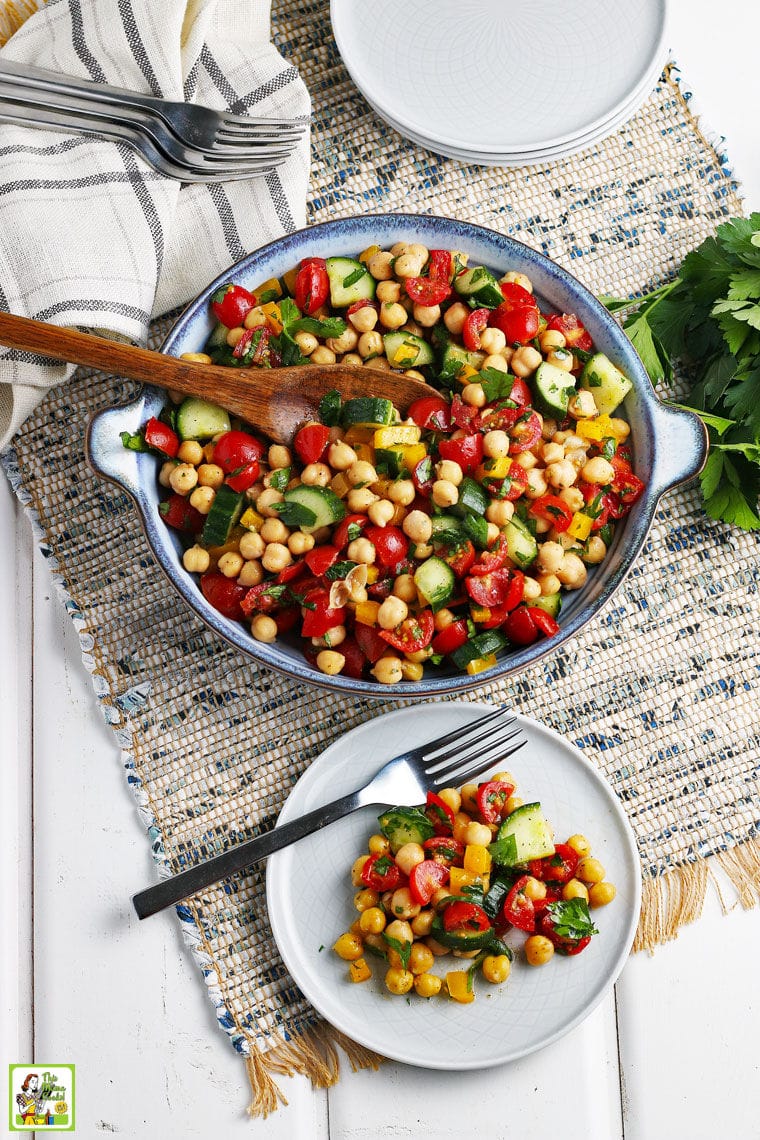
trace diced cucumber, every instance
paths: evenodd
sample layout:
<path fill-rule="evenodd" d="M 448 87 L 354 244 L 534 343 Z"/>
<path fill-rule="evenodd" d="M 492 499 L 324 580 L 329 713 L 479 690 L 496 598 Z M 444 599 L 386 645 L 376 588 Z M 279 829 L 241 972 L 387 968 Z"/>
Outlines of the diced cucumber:
<path fill-rule="evenodd" d="M 412 471 L 425 456 L 425 444 L 394 444 L 390 446 L 375 449 L 375 466 L 378 472 L 383 471 L 393 478 L 405 477 L 410 476 Z"/>
<path fill-rule="evenodd" d="M 210 353 L 212 350 L 227 347 L 227 336 L 229 329 L 219 321 L 207 339 L 206 346 L 206 351 Z"/>
<path fill-rule="evenodd" d="M 466 270 L 455 277 L 453 282 L 456 292 L 461 296 L 468 298 L 474 298 L 480 305 L 490 308 L 495 308 L 503 302 L 504 298 L 497 280 L 489 270 L 482 266 L 476 266 Z"/>
<path fill-rule="evenodd" d="M 230 419 L 226 410 L 217 405 L 203 399 L 190 397 L 184 400 L 177 411 L 176 421 L 178 433 L 183 440 L 207 440 L 216 435 L 230 430 Z"/>
<path fill-rule="evenodd" d="M 560 613 L 562 602 L 561 594 L 557 592 L 549 595 L 544 595 L 530 602 L 531 607 L 539 608 L 543 610 L 552 617 L 556 619 Z"/>
<path fill-rule="evenodd" d="M 461 517 L 469 513 L 484 515 L 490 502 L 488 494 L 482 486 L 469 476 L 465 476 L 459 486 L 459 496 L 457 504 L 452 508 L 452 512 Z"/>
<path fill-rule="evenodd" d="M 462 527 L 466 535 L 472 540 L 476 547 L 481 549 L 485 549 L 489 546 L 488 535 L 489 524 L 483 515 L 467 514 L 462 521 Z"/>
<path fill-rule="evenodd" d="M 533 378 L 533 386 L 535 390 L 537 408 L 545 415 L 560 420 L 565 419 L 570 396 L 575 393 L 576 379 L 571 373 L 547 362 L 543 362 L 539 366 Z"/>
<path fill-rule="evenodd" d="M 453 663 L 460 669 L 464 670 L 469 662 L 498 652 L 507 646 L 507 638 L 499 629 L 482 631 L 469 640 L 450 655 Z"/>
<path fill-rule="evenodd" d="M 485 354 L 481 352 L 471 352 L 445 338 L 439 348 L 438 371 L 439 379 L 446 381 L 455 379 L 466 365 L 479 371 L 485 358 Z"/>
<path fill-rule="evenodd" d="M 451 515 L 442 514 L 431 518 L 433 540 L 442 543 L 446 543 L 462 537 L 462 525 L 461 520 Z"/>
<path fill-rule="evenodd" d="M 415 585 L 419 593 L 435 612 L 442 608 L 453 594 L 455 587 L 455 575 L 446 562 L 435 556 L 431 556 L 421 563 L 414 575 Z"/>
<path fill-rule="evenodd" d="M 488 846 L 494 862 L 500 865 L 510 867 L 522 865 L 533 859 L 543 858 L 554 854 L 555 849 L 550 828 L 543 816 L 540 803 L 535 802 L 518 807 L 502 822 L 495 841 Z"/>
<path fill-rule="evenodd" d="M 596 353 L 587 362 L 581 375 L 580 386 L 591 391 L 600 414 L 611 415 L 625 398 L 632 388 L 632 382 L 602 353 Z"/>
<path fill-rule="evenodd" d="M 396 414 L 393 404 L 390 400 L 370 397 L 359 397 L 345 401 L 341 413 L 341 422 L 343 427 L 362 426 L 379 428 L 387 426 L 394 422 Z"/>
<path fill-rule="evenodd" d="M 345 308 L 362 299 L 374 300 L 376 285 L 375 280 L 362 263 L 349 258 L 332 257 L 326 260 L 326 270 L 330 284 L 330 297 L 332 306 L 336 308 Z"/>
<path fill-rule="evenodd" d="M 417 368 L 433 363 L 434 357 L 432 347 L 422 338 L 413 334 L 395 331 L 384 335 L 383 339 L 386 357 L 392 368 L 397 369 Z"/>
<path fill-rule="evenodd" d="M 512 562 L 520 568 L 525 568 L 532 564 L 538 554 L 538 547 L 535 538 L 521 520 L 514 516 L 503 530 L 507 541 L 508 555 Z"/>
<path fill-rule="evenodd" d="M 454 950 L 459 950 L 465 952 L 480 949 L 487 946 L 494 940 L 495 934 L 493 927 L 489 927 L 484 931 L 466 931 L 460 930 L 446 931 L 443 920 L 444 906 L 443 911 L 435 914 L 432 922 L 431 931 L 432 937 L 442 945 Z M 460 901 L 452 897 L 452 903 Z"/>
<path fill-rule="evenodd" d="M 217 490 L 210 510 L 206 518 L 202 534 L 203 544 L 208 547 L 221 546 L 226 543 L 233 527 L 238 521 L 245 503 L 245 495 L 234 491 L 226 484 L 222 484 Z"/>
<path fill-rule="evenodd" d="M 308 534 L 322 527 L 330 526 L 344 518 L 346 513 L 346 507 L 334 492 L 328 487 L 313 486 L 301 484 L 284 492 L 283 500 L 278 513 L 287 526 L 288 504 L 304 508 L 314 516 L 314 522 L 302 523 L 294 522 L 294 526 L 300 527 L 303 532 Z"/>
<path fill-rule="evenodd" d="M 379 818 L 380 829 L 383 835 L 388 839 L 393 855 L 407 843 L 413 842 L 421 845 L 427 839 L 432 837 L 434 833 L 434 826 L 421 809 L 416 807 L 394 807 L 383 813 Z"/>

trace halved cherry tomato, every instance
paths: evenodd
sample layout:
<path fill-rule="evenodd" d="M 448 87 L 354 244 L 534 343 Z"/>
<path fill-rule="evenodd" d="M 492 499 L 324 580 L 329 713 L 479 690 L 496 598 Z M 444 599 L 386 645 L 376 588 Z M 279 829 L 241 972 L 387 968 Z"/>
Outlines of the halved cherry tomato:
<path fill-rule="evenodd" d="M 375 627 L 356 622 L 353 631 L 358 645 L 369 662 L 373 664 L 387 652 L 387 643 L 380 637 L 379 632 Z"/>
<path fill-rule="evenodd" d="M 400 869 L 388 854 L 371 854 L 363 866 L 361 877 L 364 884 L 368 887 L 381 893 L 386 891 L 395 889 L 401 883 L 402 877 Z"/>
<path fill-rule="evenodd" d="M 264 613 L 271 613 L 280 607 L 280 598 L 277 594 L 272 592 L 272 582 L 263 582 L 246 590 L 241 601 L 241 608 L 244 615 L 248 618 L 253 612 Z"/>
<path fill-rule="evenodd" d="M 638 499 L 644 489 L 645 485 L 631 470 L 630 463 L 619 455 L 613 455 L 609 461 L 615 470 L 615 477 L 612 484 L 613 491 L 617 493 L 625 506 L 629 506 Z"/>
<path fill-rule="evenodd" d="M 392 630 L 379 630 L 380 637 L 393 647 L 405 653 L 412 653 L 426 648 L 431 642 L 434 631 L 434 618 L 431 610 L 425 609 L 415 616 L 411 615 Z"/>
<path fill-rule="evenodd" d="M 490 927 L 491 923 L 485 911 L 477 904 L 461 901 L 456 901 L 446 906 L 443 911 L 442 920 L 444 929 L 448 932 L 459 932 L 466 933 L 487 931 Z"/>
<path fill-rule="evenodd" d="M 210 571 L 202 575 L 200 579 L 201 590 L 208 603 L 224 616 L 233 620 L 243 620 L 244 614 L 240 604 L 247 592 L 246 587 L 239 585 L 236 580 L 214 571 Z"/>
<path fill-rule="evenodd" d="M 532 607 L 528 606 L 528 613 L 538 630 L 549 638 L 559 632 L 559 625 L 553 617 L 540 607 Z"/>
<path fill-rule="evenodd" d="M 144 436 L 146 444 L 152 448 L 171 458 L 176 457 L 180 444 L 179 437 L 170 427 L 152 416 L 147 422 L 144 429 Z"/>
<path fill-rule="evenodd" d="M 509 406 L 512 400 L 501 402 L 498 406 L 486 407 L 478 414 L 477 425 L 480 431 L 487 432 L 493 430 L 500 430 L 509 431 L 515 424 L 522 414 L 522 408 L 517 406 Z"/>
<path fill-rule="evenodd" d="M 451 427 L 451 408 L 447 401 L 437 396 L 417 398 L 410 406 L 407 414 L 417 426 L 426 430 L 449 431 Z"/>
<path fill-rule="evenodd" d="M 466 577 L 465 582 L 465 587 L 470 597 L 479 605 L 486 607 L 500 606 L 505 604 L 509 595 L 512 578 L 512 573 L 509 568 L 503 567 L 489 573 L 474 577 Z"/>
<path fill-rule="evenodd" d="M 322 268 L 326 268 L 326 261 L 324 258 L 316 257 L 309 257 L 301 260 L 298 267 L 302 269 L 312 265 Z"/>
<path fill-rule="evenodd" d="M 472 431 L 479 416 L 478 409 L 463 402 L 459 394 L 455 393 L 452 399 L 450 414 L 452 422 L 459 428 L 467 432 Z"/>
<path fill-rule="evenodd" d="M 550 913 L 544 912 L 539 917 L 538 924 L 540 932 L 552 942 L 557 952 L 565 956 L 575 956 L 587 947 L 591 940 L 591 936 L 585 936 L 579 939 L 568 938 L 557 933 Z"/>
<path fill-rule="evenodd" d="M 257 439 L 248 433 L 242 431 L 232 430 L 221 435 L 214 445 L 213 456 L 213 462 L 222 468 L 226 475 L 234 474 L 237 470 L 256 460 L 260 460 L 264 452 L 264 445 Z"/>
<path fill-rule="evenodd" d="M 161 502 L 158 509 L 161 517 L 165 524 L 181 532 L 197 534 L 202 530 L 205 523 L 205 517 L 190 504 L 188 499 L 177 494 L 172 494 L 169 498 Z"/>
<path fill-rule="evenodd" d="M 580 858 L 577 852 L 571 847 L 566 844 L 556 844 L 554 854 L 541 859 L 536 859 L 529 862 L 529 875 L 544 882 L 566 883 L 574 877 Z"/>
<path fill-rule="evenodd" d="M 585 351 L 590 351 L 593 347 L 593 342 L 591 337 L 577 317 L 572 314 L 564 314 L 551 316 L 547 323 L 547 329 L 555 331 L 560 331 L 565 337 L 567 347 L 571 350 L 576 348 Z"/>
<path fill-rule="evenodd" d="M 477 433 L 464 436 L 458 439 L 448 439 L 440 441 L 438 447 L 439 453 L 442 459 L 451 460 L 458 463 L 465 474 L 472 473 L 482 461 L 483 455 L 483 438 L 481 434 Z"/>
<path fill-rule="evenodd" d="M 470 573 L 475 576 L 483 576 L 503 567 L 508 559 L 508 544 L 505 535 L 500 533 L 494 544 L 482 551 L 479 558 L 471 568 Z"/>
<path fill-rule="evenodd" d="M 500 287 L 504 301 L 509 303 L 514 307 L 519 307 L 523 306 L 536 307 L 536 301 L 534 296 L 527 290 L 516 282 L 500 282 Z"/>
<path fill-rule="evenodd" d="M 449 566 L 458 578 L 462 578 L 468 573 L 476 558 L 476 552 L 473 544 L 468 538 L 462 544 L 452 548 L 443 548 L 436 553 Z"/>
<path fill-rule="evenodd" d="M 310 423 L 299 429 L 294 438 L 293 445 L 300 460 L 306 465 L 319 462 L 329 442 L 329 428 L 324 425 L 316 423 Z"/>
<path fill-rule="evenodd" d="M 295 605 L 279 609 L 274 615 L 274 619 L 277 629 L 279 635 L 286 633 L 296 625 L 300 617 L 300 608 Z"/>
<path fill-rule="evenodd" d="M 414 866 L 409 876 L 409 888 L 413 901 L 421 906 L 426 906 L 431 900 L 436 891 L 446 884 L 449 879 L 449 869 L 444 863 L 430 859 L 426 859 Z"/>
<path fill-rule="evenodd" d="M 435 829 L 435 834 L 439 836 L 452 834 L 455 817 L 453 810 L 442 798 L 432 791 L 427 792 L 425 813 Z"/>
<path fill-rule="evenodd" d="M 519 419 L 509 433 L 511 441 L 509 451 L 511 456 L 529 450 L 537 444 L 541 437 L 542 425 L 539 416 L 534 412 L 530 412 L 525 419 Z"/>
<path fill-rule="evenodd" d="M 463 618 L 452 622 L 436 635 L 431 642 L 434 653 L 446 655 L 453 652 L 468 640 L 467 622 Z"/>
<path fill-rule="evenodd" d="M 329 279 L 324 265 L 316 265 L 312 259 L 300 269 L 297 275 L 295 285 L 295 302 L 299 309 L 307 315 L 312 315 L 327 301 L 329 294 Z"/>
<path fill-rule="evenodd" d="M 509 399 L 522 407 L 526 407 L 532 403 L 532 395 L 529 387 L 523 378 L 515 376 L 511 387 Z"/>
<path fill-rule="evenodd" d="M 260 472 L 260 463 L 256 460 L 254 460 L 238 469 L 232 474 L 227 477 L 225 481 L 233 490 L 239 493 L 246 491 L 256 483 L 259 478 Z"/>
<path fill-rule="evenodd" d="M 366 587 L 369 597 L 382 601 L 389 597 L 392 591 L 394 583 L 394 577 L 388 574 L 385 578 L 380 578 Z"/>
<path fill-rule="evenodd" d="M 511 642 L 516 645 L 526 646 L 531 644 L 538 639 L 538 629 L 526 606 L 520 606 L 511 612 L 503 627 L 504 631 Z"/>
<path fill-rule="evenodd" d="M 539 324 L 539 316 L 537 308 L 526 305 L 515 306 L 511 301 L 505 301 L 492 312 L 489 319 L 489 325 L 499 329 L 504 333 L 508 345 L 518 344 L 523 345 L 534 339 L 538 332 Z"/>
<path fill-rule="evenodd" d="M 452 274 L 452 260 L 450 250 L 434 249 L 429 250 L 428 267 L 428 276 L 432 279 L 450 281 Z"/>
<path fill-rule="evenodd" d="M 242 325 L 246 316 L 256 304 L 256 297 L 242 286 L 233 284 L 225 284 L 214 295 L 211 302 L 211 308 L 218 321 L 229 328 L 236 328 Z"/>
<path fill-rule="evenodd" d="M 339 645 L 339 652 L 345 659 L 345 663 L 341 672 L 345 675 L 357 679 L 362 678 L 366 658 L 354 637 L 349 636 Z"/>
<path fill-rule="evenodd" d="M 406 278 L 405 286 L 407 294 L 414 303 L 426 307 L 430 307 L 438 305 L 448 298 L 451 293 L 451 288 L 446 278 L 421 277 Z"/>
<path fill-rule="evenodd" d="M 272 343 L 272 329 L 264 324 L 245 330 L 232 351 L 232 356 L 248 366 L 259 366 L 278 367 L 280 362 L 280 356 Z"/>
<path fill-rule="evenodd" d="M 509 474 L 501 481 L 488 480 L 484 481 L 487 487 L 495 498 L 507 501 L 515 501 L 520 498 L 527 488 L 527 472 L 520 464 L 514 463 L 510 469 Z"/>
<path fill-rule="evenodd" d="M 375 547 L 377 562 L 382 567 L 393 568 L 406 557 L 409 546 L 409 541 L 406 535 L 398 527 L 391 525 L 381 527 L 372 525 L 365 528 L 364 535 Z"/>
<path fill-rule="evenodd" d="M 423 849 L 434 860 L 449 866 L 455 863 L 461 863 L 464 855 L 464 844 L 448 835 L 445 836 L 435 836 L 423 841 Z"/>
<path fill-rule="evenodd" d="M 502 819 L 507 801 L 514 792 L 514 786 L 504 781 L 490 781 L 478 787 L 477 798 L 478 807 L 484 823 L 493 824 L 499 823 Z"/>
<path fill-rule="evenodd" d="M 518 929 L 531 933 L 535 931 L 535 912 L 533 900 L 523 893 L 529 876 L 521 876 L 514 884 L 505 898 L 501 912 L 502 919 Z"/>
<path fill-rule="evenodd" d="M 528 509 L 530 514 L 537 518 L 550 522 L 556 530 L 561 533 L 567 530 L 572 521 L 574 511 L 559 496 L 552 494 L 545 494 L 532 501 Z"/>
<path fill-rule="evenodd" d="M 277 573 L 275 580 L 276 584 L 285 584 L 301 578 L 305 575 L 307 568 L 305 560 L 301 559 L 293 562 L 282 570 Z M 298 585 L 300 590 L 304 593 L 311 589 L 319 588 L 321 584 L 315 576 L 311 575 Z"/>
<path fill-rule="evenodd" d="M 305 563 L 313 574 L 318 577 L 324 575 L 328 569 L 338 561 L 340 556 L 340 551 L 337 546 L 329 545 L 314 547 L 305 556 Z"/>
<path fill-rule="evenodd" d="M 465 320 L 462 330 L 462 338 L 465 346 L 469 351 L 476 352 L 481 349 L 481 333 L 489 324 L 490 310 L 486 308 L 472 310 Z"/>
<path fill-rule="evenodd" d="M 332 536 L 333 544 L 341 550 L 364 530 L 369 523 L 369 518 L 365 515 L 357 513 L 353 513 L 346 516 L 337 526 L 334 531 Z"/>
<path fill-rule="evenodd" d="M 305 594 L 304 601 L 306 608 L 301 632 L 304 637 L 321 637 L 329 630 L 344 623 L 346 612 L 344 607 L 331 608 L 329 604 L 329 590 L 318 588 L 309 591 Z"/>

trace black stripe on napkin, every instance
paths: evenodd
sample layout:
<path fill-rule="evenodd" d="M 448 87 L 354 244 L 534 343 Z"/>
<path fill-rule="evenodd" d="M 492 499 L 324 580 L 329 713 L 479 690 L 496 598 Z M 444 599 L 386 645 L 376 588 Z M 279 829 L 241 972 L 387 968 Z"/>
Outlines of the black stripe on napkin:
<path fill-rule="evenodd" d="M 165 247 L 163 232 L 159 215 L 146 185 L 146 173 L 140 169 L 133 153 L 126 144 L 118 143 L 117 148 L 122 159 L 134 192 L 141 208 L 152 236 L 156 260 L 156 277 L 160 277 Z"/>
<path fill-rule="evenodd" d="M 218 183 L 208 185 L 209 194 L 219 216 L 228 250 L 233 260 L 236 261 L 243 257 L 246 251 L 241 242 L 231 205 L 224 187 Z"/>
<path fill-rule="evenodd" d="M 118 7 L 126 37 L 134 58 L 138 64 L 143 75 L 150 88 L 152 94 L 159 98 L 163 97 L 163 92 L 151 64 L 135 20 L 134 14 L 130 0 L 118 0 Z"/>
<path fill-rule="evenodd" d="M 290 66 L 258 88 L 244 96 L 239 96 L 229 82 L 206 44 L 200 54 L 200 59 L 209 77 L 225 100 L 231 113 L 241 113 L 250 107 L 262 101 L 275 91 L 280 90 L 299 78 L 297 68 Z"/>
<path fill-rule="evenodd" d="M 72 42 L 78 56 L 81 61 L 87 69 L 92 79 L 101 83 L 106 83 L 106 77 L 102 69 L 88 47 L 85 40 L 83 19 L 79 0 L 69 0 L 69 9 L 72 25 Z"/>
<path fill-rule="evenodd" d="M 93 140 L 88 137 L 66 138 L 61 142 L 45 146 L 40 146 L 17 144 L 0 148 L 0 157 L 12 154 L 36 154 L 42 156 L 52 156 L 60 153 L 64 153 L 84 145 L 90 144 Z"/>
<path fill-rule="evenodd" d="M 286 232 L 291 232 L 295 230 L 296 226 L 290 210 L 288 201 L 283 189 L 278 170 L 273 170 L 266 177 L 266 182 L 277 216 Z"/>

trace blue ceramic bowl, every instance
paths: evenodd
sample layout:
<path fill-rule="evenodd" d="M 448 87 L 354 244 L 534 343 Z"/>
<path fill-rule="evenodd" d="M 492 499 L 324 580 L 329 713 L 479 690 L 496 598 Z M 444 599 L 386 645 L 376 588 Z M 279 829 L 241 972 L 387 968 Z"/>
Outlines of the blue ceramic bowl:
<path fill-rule="evenodd" d="M 708 443 L 700 420 L 695 415 L 665 406 L 656 397 L 645 370 L 630 342 L 599 301 L 563 268 L 521 243 L 483 227 L 436 216 L 391 214 L 337 220 L 310 227 L 277 240 L 238 262 L 188 306 L 169 334 L 161 350 L 174 355 L 202 349 L 213 323 L 209 313 L 209 298 L 222 283 L 231 279 L 250 288 L 273 276 L 280 276 L 307 256 L 355 255 L 372 243 L 386 249 L 398 241 L 418 241 L 430 248 L 463 249 L 472 263 L 486 265 L 500 275 L 512 269 L 529 275 L 544 309 L 575 313 L 588 329 L 596 344 L 634 383 L 623 409 L 631 425 L 635 472 L 645 481 L 646 491 L 617 529 L 607 558 L 591 571 L 584 589 L 564 595 L 560 634 L 525 648 L 503 653 L 495 668 L 472 678 L 463 672 L 430 669 L 420 682 L 404 682 L 390 688 L 340 675 L 328 677 L 308 664 L 295 639 L 266 644 L 255 641 L 245 626 L 224 618 L 204 600 L 196 581 L 182 566 L 180 542 L 161 521 L 157 510 L 160 498 L 155 457 L 124 450 L 119 439 L 120 431 L 136 432 L 149 416 L 158 414 L 165 401 L 164 391 L 147 387 L 131 404 L 102 411 L 93 417 L 88 431 L 88 456 L 94 471 L 127 491 L 136 503 L 145 533 L 159 566 L 187 604 L 219 635 L 255 661 L 301 681 L 352 694 L 379 697 L 419 697 L 460 692 L 526 668 L 568 641 L 603 608 L 624 579 L 643 546 L 662 493 L 698 474 L 705 461 Z"/>

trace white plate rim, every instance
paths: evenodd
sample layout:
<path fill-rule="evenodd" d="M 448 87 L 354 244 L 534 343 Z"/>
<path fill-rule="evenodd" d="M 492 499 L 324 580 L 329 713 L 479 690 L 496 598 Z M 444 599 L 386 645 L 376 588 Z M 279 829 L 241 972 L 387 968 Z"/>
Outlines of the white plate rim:
<path fill-rule="evenodd" d="M 503 1051 L 486 1058 L 458 1059 L 454 1063 L 438 1057 L 422 1056 L 402 1048 L 387 1048 L 387 1041 L 379 1042 L 370 1032 L 357 1034 L 352 1025 L 348 1037 L 392 1060 L 422 1068 L 449 1071 L 464 1071 L 489 1068 L 514 1061 L 547 1047 L 570 1032 L 593 1012 L 616 982 L 630 954 L 637 928 L 641 903 L 641 882 L 640 861 L 633 831 L 621 804 L 608 783 L 580 750 L 555 731 L 534 718 L 512 711 L 516 720 L 539 734 L 546 734 L 589 773 L 617 819 L 621 840 L 622 854 L 632 867 L 633 902 L 624 925 L 620 948 L 605 975 L 593 988 L 590 998 L 578 1012 L 551 1032 L 539 1037 L 528 1047 Z M 316 1011 L 340 1032 L 348 1032 L 338 1019 L 325 1013 L 318 990 L 299 976 L 298 957 L 291 953 L 284 931 L 283 893 L 280 889 L 277 871 L 286 849 L 269 857 L 266 873 L 266 899 L 272 933 L 283 961 L 295 983 Z M 298 798 L 322 778 L 322 768 L 328 766 L 341 753 L 349 752 L 351 742 L 378 722 L 418 715 L 421 709 L 434 709 L 439 702 L 425 702 L 384 713 L 369 719 L 341 736 L 319 754 L 295 784 L 278 818 L 278 824 L 287 822 L 298 814 Z M 446 705 L 468 710 L 492 711 L 493 704 L 469 701 L 446 701 Z M 366 772 L 366 779 L 378 769 L 374 768 Z"/>
<path fill-rule="evenodd" d="M 342 60 L 354 83 L 368 101 L 385 119 L 387 114 L 403 127 L 403 133 L 409 130 L 424 135 L 425 131 L 420 132 L 420 124 L 413 124 L 402 118 L 397 118 L 382 97 L 373 89 L 370 99 L 366 77 L 364 83 L 351 59 L 351 54 L 340 26 L 341 12 L 355 5 L 356 0 L 330 0 L 330 17 L 333 36 Z M 582 131 L 573 131 L 526 146 L 514 152 L 494 150 L 496 154 L 533 152 L 570 143 L 580 135 L 594 131 L 619 111 L 620 107 L 628 100 L 632 92 L 638 89 L 642 82 L 642 74 L 648 74 L 650 67 L 645 67 L 628 92 L 612 107 L 587 124 Z M 648 0 L 659 8 L 660 18 L 659 34 L 652 48 L 650 59 L 659 58 L 666 47 L 669 25 L 669 0 Z M 431 142 L 461 150 L 468 150 L 466 141 L 440 135 L 431 136 Z M 490 147 L 483 147 L 483 152 L 490 151 Z"/>

